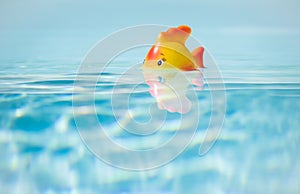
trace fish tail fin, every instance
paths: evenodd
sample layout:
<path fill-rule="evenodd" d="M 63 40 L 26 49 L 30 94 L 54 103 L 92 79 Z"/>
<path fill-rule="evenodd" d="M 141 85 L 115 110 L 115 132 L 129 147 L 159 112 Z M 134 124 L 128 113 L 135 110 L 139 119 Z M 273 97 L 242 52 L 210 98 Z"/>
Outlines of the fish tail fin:
<path fill-rule="evenodd" d="M 204 68 L 203 60 L 204 48 L 200 46 L 200 47 L 197 48 L 193 50 L 192 54 L 195 60 L 198 67 L 200 68 Z"/>

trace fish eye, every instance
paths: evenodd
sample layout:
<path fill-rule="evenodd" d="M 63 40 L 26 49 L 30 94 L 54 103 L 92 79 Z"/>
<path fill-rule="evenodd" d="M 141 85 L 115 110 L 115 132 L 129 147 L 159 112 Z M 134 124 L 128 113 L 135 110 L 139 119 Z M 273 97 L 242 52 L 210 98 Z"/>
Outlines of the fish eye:
<path fill-rule="evenodd" d="M 161 59 L 157 61 L 157 65 L 159 66 L 163 65 L 164 61 L 165 60 Z"/>

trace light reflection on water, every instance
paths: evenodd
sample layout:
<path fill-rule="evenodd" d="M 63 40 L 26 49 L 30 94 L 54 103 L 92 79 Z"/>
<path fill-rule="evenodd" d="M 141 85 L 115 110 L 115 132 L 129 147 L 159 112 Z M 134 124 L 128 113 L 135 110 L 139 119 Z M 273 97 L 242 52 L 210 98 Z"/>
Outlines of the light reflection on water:
<path fill-rule="evenodd" d="M 199 146 L 203 141 L 204 132 L 210 117 L 211 109 L 210 91 L 219 89 L 217 80 L 213 77 L 204 77 L 213 83 L 209 89 L 206 84 L 198 94 L 200 113 L 200 122 L 197 134 L 185 152 L 178 158 L 162 168 L 141 172 L 135 172 L 119 170 L 99 161 L 86 149 L 77 132 L 73 117 L 72 102 L 73 85 L 78 65 L 68 64 L 63 67 L 58 62 L 20 63 L 13 63 L 1 65 L 0 88 L 0 188 L 1 193 L 39 193 L 50 192 L 61 193 L 66 192 L 95 193 L 197 193 L 201 190 L 205 193 L 297 193 L 300 189 L 298 184 L 300 171 L 298 150 L 300 139 L 300 133 L 298 129 L 300 125 L 300 105 L 299 101 L 300 93 L 299 60 L 289 58 L 283 67 L 277 64 L 274 56 L 274 65 L 261 66 L 261 59 L 238 56 L 236 58 L 220 60 L 220 67 L 226 88 L 227 102 L 226 120 L 219 139 L 211 151 L 203 157 L 197 157 Z M 106 132 L 123 145 L 142 148 L 166 141 L 173 133 L 176 124 L 170 120 L 169 127 L 157 138 L 142 141 L 134 136 L 124 135 L 115 124 L 109 111 L 110 94 L 116 83 L 117 78 L 124 69 L 122 65 L 111 69 L 108 73 L 102 75 L 102 81 L 96 85 L 96 108 L 99 118 L 107 127 Z M 148 93 L 149 86 L 142 84 L 134 92 L 132 108 L 136 108 L 133 115 L 142 121 L 147 121 L 150 116 L 138 108 L 138 104 L 155 103 L 155 99 Z M 120 93 L 128 92 L 135 79 L 134 75 L 127 83 L 119 82 Z M 84 87 L 93 87 L 88 80 L 99 76 L 96 72 L 85 75 Z M 88 116 L 91 110 L 83 106 L 80 112 L 83 119 L 87 119 L 87 127 L 94 127 L 89 125 Z M 85 97 L 75 93 L 75 97 L 85 103 Z"/>

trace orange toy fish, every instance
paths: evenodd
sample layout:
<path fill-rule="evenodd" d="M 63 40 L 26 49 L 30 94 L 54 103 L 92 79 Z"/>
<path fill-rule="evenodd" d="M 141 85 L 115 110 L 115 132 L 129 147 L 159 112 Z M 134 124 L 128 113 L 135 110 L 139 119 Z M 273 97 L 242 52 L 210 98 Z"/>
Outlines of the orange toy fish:
<path fill-rule="evenodd" d="M 191 32 L 191 27 L 184 25 L 182 25 L 176 28 L 170 28 L 165 32 L 161 32 L 158 37 L 155 43 L 148 52 L 144 61 L 143 68 L 161 69 L 165 69 L 176 68 L 185 71 L 191 71 L 196 70 L 200 68 L 204 68 L 203 62 L 203 58 L 204 48 L 200 46 L 191 52 L 186 48 L 185 43 Z"/>

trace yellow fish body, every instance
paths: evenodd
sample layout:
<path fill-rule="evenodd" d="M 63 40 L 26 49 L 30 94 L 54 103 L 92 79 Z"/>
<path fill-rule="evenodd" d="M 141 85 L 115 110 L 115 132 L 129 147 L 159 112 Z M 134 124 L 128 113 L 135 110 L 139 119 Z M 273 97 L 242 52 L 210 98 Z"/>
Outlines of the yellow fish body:
<path fill-rule="evenodd" d="M 196 70 L 199 68 L 204 68 L 203 62 L 203 58 L 204 48 L 200 46 L 191 52 L 186 48 L 185 43 L 191 32 L 191 28 L 187 26 L 183 25 L 176 28 L 170 28 L 165 32 L 161 32 L 158 37 L 154 45 L 150 49 L 147 54 L 145 60 L 143 64 L 143 68 L 161 69 L 165 69 L 176 68 L 185 71 L 191 71 Z"/>

